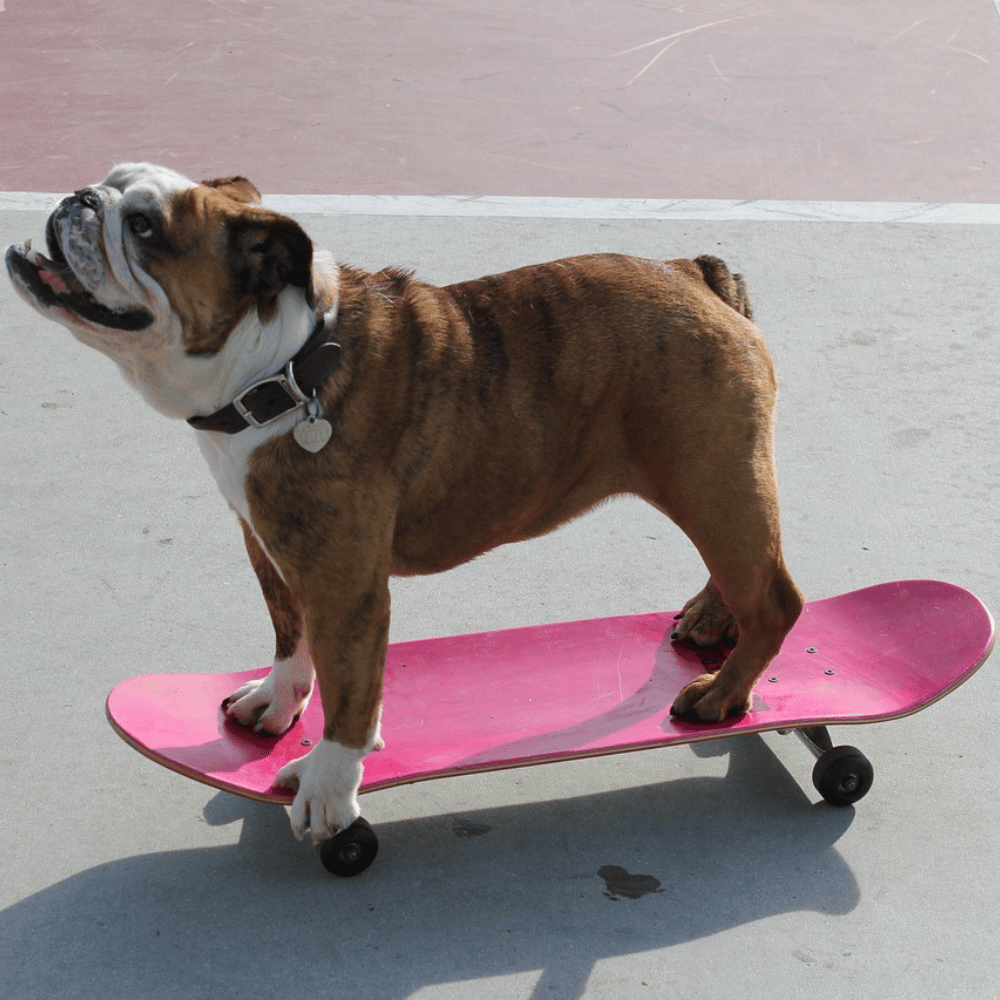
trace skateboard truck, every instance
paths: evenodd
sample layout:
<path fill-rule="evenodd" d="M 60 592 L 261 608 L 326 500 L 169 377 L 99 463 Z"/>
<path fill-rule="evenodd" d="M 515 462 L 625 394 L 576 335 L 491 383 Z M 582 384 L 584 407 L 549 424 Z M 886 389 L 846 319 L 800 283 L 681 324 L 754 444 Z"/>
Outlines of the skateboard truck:
<path fill-rule="evenodd" d="M 825 801 L 834 806 L 849 806 L 865 796 L 873 784 L 874 772 L 872 764 L 862 752 L 853 746 L 834 746 L 826 725 L 778 730 L 782 736 L 793 732 L 817 758 L 812 777 L 814 785 Z"/>
<path fill-rule="evenodd" d="M 874 769 L 867 757 L 853 746 L 834 746 L 826 725 L 777 730 L 781 736 L 793 732 L 799 738 L 816 758 L 812 779 L 816 789 L 829 804 L 840 807 L 851 805 L 865 796 L 872 786 L 874 778 Z M 816 646 L 807 646 L 805 652 L 811 655 L 820 652 Z M 836 670 L 829 668 L 824 671 L 825 676 L 835 676 Z M 768 681 L 777 682 L 780 678 L 772 677 Z"/>

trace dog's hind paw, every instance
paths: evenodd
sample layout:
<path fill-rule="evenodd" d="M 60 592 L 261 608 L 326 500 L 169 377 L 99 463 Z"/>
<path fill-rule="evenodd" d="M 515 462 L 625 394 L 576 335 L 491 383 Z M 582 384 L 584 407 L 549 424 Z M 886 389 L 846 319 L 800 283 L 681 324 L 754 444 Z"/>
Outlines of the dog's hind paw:
<path fill-rule="evenodd" d="M 714 645 L 725 640 L 736 640 L 738 633 L 737 625 L 729 610 L 710 581 L 702 591 L 688 601 L 676 618 L 678 622 L 671 634 L 671 639 L 675 641 L 687 639 L 699 645 Z"/>
<path fill-rule="evenodd" d="M 670 709 L 671 715 L 707 723 L 721 722 L 728 717 L 742 715 L 749 711 L 752 703 L 752 692 L 748 694 L 733 689 L 723 683 L 719 684 L 720 674 L 702 674 L 686 685 L 678 695 Z"/>

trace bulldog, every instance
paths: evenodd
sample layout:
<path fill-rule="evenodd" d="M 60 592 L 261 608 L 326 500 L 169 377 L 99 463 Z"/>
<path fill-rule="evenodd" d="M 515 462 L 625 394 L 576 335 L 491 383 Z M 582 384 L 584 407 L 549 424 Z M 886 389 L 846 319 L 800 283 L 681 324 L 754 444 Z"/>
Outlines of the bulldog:
<path fill-rule="evenodd" d="M 747 710 L 755 684 L 799 614 L 803 600 L 783 561 L 773 447 L 776 383 L 773 360 L 754 323 L 744 282 L 715 257 L 665 261 L 601 254 L 559 260 L 443 287 L 424 284 L 398 268 L 368 274 L 317 251 L 298 223 L 261 207 L 258 190 L 241 176 L 196 183 L 162 166 L 127 164 L 63 200 L 48 220 L 44 255 L 28 243 L 8 248 L 6 261 L 14 287 L 29 304 L 111 358 L 154 409 L 189 423 L 222 494 L 239 518 L 249 557 L 263 591 L 276 636 L 274 665 L 265 679 L 239 687 L 224 704 L 230 717 L 257 731 L 279 735 L 294 723 L 318 685 L 324 713 L 324 739 L 278 774 L 277 782 L 296 790 L 289 816 L 295 836 L 319 841 L 354 822 L 364 757 L 380 745 L 382 683 L 389 625 L 390 576 L 442 572 L 503 543 L 539 536 L 615 494 L 637 494 L 674 521 L 692 540 L 711 574 L 704 589 L 684 605 L 669 640 L 711 644 L 728 637 L 736 644 L 718 672 L 699 675 L 678 693 L 671 712 L 707 724 Z"/>

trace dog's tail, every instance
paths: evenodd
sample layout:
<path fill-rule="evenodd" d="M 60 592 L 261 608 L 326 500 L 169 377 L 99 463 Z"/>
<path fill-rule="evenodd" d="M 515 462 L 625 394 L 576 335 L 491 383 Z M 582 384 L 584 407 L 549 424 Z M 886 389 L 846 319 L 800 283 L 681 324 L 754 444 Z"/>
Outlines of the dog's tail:
<path fill-rule="evenodd" d="M 696 258 L 695 262 L 699 267 L 706 283 L 721 300 L 748 319 L 753 320 L 753 312 L 748 289 L 743 276 L 739 274 L 732 274 L 726 264 L 720 258 L 709 255 L 703 255 Z"/>

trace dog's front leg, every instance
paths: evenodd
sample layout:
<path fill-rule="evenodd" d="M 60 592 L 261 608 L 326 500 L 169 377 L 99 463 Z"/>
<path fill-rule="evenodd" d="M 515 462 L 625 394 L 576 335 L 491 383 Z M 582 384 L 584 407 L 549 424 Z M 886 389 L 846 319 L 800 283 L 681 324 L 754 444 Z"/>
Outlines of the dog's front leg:
<path fill-rule="evenodd" d="M 289 816 L 294 834 L 301 840 L 308 829 L 315 843 L 349 826 L 359 815 L 357 796 L 363 773 L 362 761 L 371 750 L 381 748 L 380 725 L 383 677 L 388 637 L 389 611 L 388 573 L 377 575 L 369 590 L 362 593 L 319 592 L 321 600 L 312 599 L 305 607 L 306 632 L 316 669 L 325 718 L 323 739 L 305 756 L 284 767 L 277 775 L 275 783 L 297 789 Z"/>
<path fill-rule="evenodd" d="M 280 735 L 291 727 L 309 702 L 314 684 L 314 669 L 304 634 L 301 610 L 296 599 L 257 540 L 248 524 L 240 517 L 248 555 L 259 581 L 275 631 L 275 658 L 273 667 L 266 677 L 245 683 L 225 700 L 224 707 L 230 717 L 258 732 Z"/>

